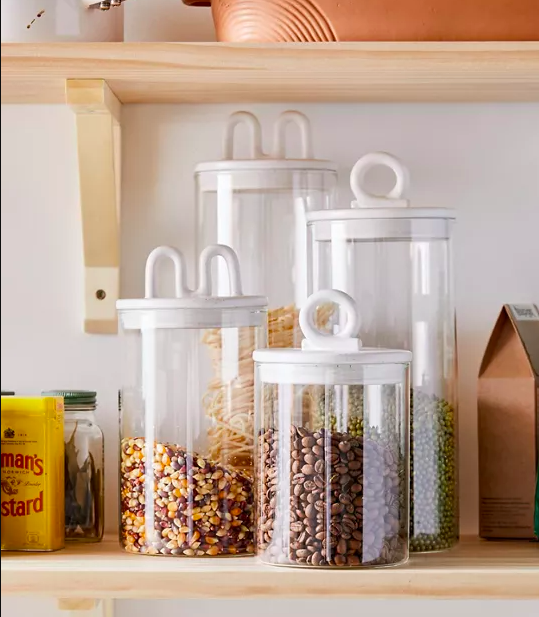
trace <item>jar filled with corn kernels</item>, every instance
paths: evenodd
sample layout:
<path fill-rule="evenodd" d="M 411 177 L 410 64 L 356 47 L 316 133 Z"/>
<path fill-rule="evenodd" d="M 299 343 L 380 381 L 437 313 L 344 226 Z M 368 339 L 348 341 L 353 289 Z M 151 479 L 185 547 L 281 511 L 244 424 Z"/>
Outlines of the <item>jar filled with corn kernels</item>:
<path fill-rule="evenodd" d="M 197 291 L 188 290 L 184 282 L 184 260 L 179 252 L 168 247 L 157 248 L 149 257 L 146 269 L 146 298 L 118 301 L 124 356 L 120 408 L 121 420 L 121 545 L 130 553 L 140 554 L 197 557 L 253 554 L 254 548 L 254 502 L 253 479 L 254 451 L 254 385 L 253 350 L 266 345 L 266 298 L 242 295 L 237 256 L 228 246 L 209 246 L 202 252 L 200 261 L 201 281 Z M 156 263 L 162 257 L 170 258 L 175 265 L 175 293 L 167 298 L 155 297 L 154 285 Z M 222 258 L 230 276 L 230 296 L 211 296 L 211 261 L 217 257 Z"/>

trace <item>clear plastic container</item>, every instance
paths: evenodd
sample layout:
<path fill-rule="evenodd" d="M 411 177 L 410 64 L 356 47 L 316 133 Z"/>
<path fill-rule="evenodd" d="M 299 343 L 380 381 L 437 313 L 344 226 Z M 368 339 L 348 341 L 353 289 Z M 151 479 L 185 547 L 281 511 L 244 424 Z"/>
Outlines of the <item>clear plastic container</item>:
<path fill-rule="evenodd" d="M 363 323 L 360 336 L 366 345 L 413 350 L 411 388 L 411 526 L 410 546 L 412 551 L 434 551 L 450 548 L 458 541 L 457 430 L 456 424 L 457 392 L 455 309 L 451 239 L 455 216 L 452 210 L 437 208 L 412 208 L 402 196 L 408 184 L 408 171 L 398 160 L 385 153 L 374 153 L 361 158 L 352 171 L 351 184 L 356 197 L 351 209 L 308 214 L 310 262 L 309 282 L 312 292 L 330 286 L 350 294 L 362 308 Z M 363 189 L 363 180 L 367 171 L 375 165 L 386 165 L 394 171 L 397 181 L 392 191 L 384 197 L 373 196 Z"/>
<path fill-rule="evenodd" d="M 146 298 L 137 300 L 119 300 L 118 307 L 122 329 L 123 375 L 120 396 L 121 435 L 120 471 L 121 489 L 121 512 L 120 535 L 122 546 L 130 553 L 197 557 L 252 554 L 254 549 L 254 395 L 253 350 L 266 345 L 266 298 L 242 295 L 237 256 L 228 246 L 210 246 L 200 256 L 201 282 L 196 292 L 187 288 L 184 281 L 184 260 L 180 253 L 169 247 L 158 248 L 150 254 L 146 268 Z M 154 288 L 154 266 L 162 256 L 174 261 L 176 295 L 172 298 L 156 298 Z M 226 297 L 211 296 L 211 261 L 216 257 L 223 257 L 230 276 L 230 295 Z"/>
<path fill-rule="evenodd" d="M 102 431 L 96 422 L 95 413 L 97 402 L 96 392 L 84 390 L 55 390 L 42 393 L 42 396 L 55 397 L 63 397 L 64 401 L 65 481 L 65 542 L 98 542 L 102 540 L 104 528 L 104 439 Z"/>
<path fill-rule="evenodd" d="M 334 290 L 320 292 L 310 297 L 300 312 L 300 322 L 305 338 L 300 349 L 257 350 L 254 354 L 256 373 L 258 451 L 257 496 L 257 549 L 262 561 L 272 564 L 312 567 L 362 567 L 399 565 L 408 559 L 409 495 L 409 368 L 411 353 L 407 351 L 363 348 L 357 337 L 359 322 L 355 303 L 348 295 Z M 336 336 L 322 334 L 315 326 L 315 308 L 331 302 L 337 303 L 344 326 Z"/>
<path fill-rule="evenodd" d="M 337 170 L 333 163 L 313 158 L 309 121 L 303 114 L 293 111 L 282 113 L 275 125 L 272 155 L 265 155 L 262 148 L 261 126 L 257 118 L 249 112 L 237 112 L 230 117 L 225 130 L 223 160 L 199 164 L 195 172 L 197 196 L 197 242 L 199 247 L 216 243 L 228 245 L 236 251 L 241 265 L 245 293 L 268 296 L 269 304 L 269 323 L 268 342 L 270 347 L 290 347 L 299 344 L 297 323 L 298 309 L 307 294 L 305 275 L 306 269 L 306 235 L 305 212 L 336 207 Z M 247 160 L 234 160 L 234 135 L 236 126 L 244 124 L 249 129 L 251 158 Z M 286 158 L 286 128 L 291 122 L 299 128 L 301 139 L 301 157 L 294 159 Z M 216 265 L 214 275 L 215 293 L 225 293 L 228 283 L 220 266 Z"/>

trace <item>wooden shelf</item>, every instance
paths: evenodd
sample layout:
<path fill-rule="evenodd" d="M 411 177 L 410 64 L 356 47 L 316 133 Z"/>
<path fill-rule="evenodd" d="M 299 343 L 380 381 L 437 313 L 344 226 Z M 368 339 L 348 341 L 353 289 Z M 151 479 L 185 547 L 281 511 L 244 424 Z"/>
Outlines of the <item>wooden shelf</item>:
<path fill-rule="evenodd" d="M 65 79 L 104 79 L 121 103 L 320 102 L 356 101 L 539 101 L 539 42 L 518 43 L 374 43 L 243 45 L 187 43 L 2 44 L 1 49 L 1 100 L 5 103 L 61 103 L 65 101 Z"/>
<path fill-rule="evenodd" d="M 539 598 L 539 544 L 524 542 L 494 542 L 466 539 L 454 550 L 438 554 L 413 556 L 406 566 L 381 570 L 341 570 L 335 571 L 263 566 L 251 558 L 205 559 L 172 559 L 128 555 L 121 550 L 115 540 L 110 539 L 99 545 L 76 546 L 55 554 L 3 553 L 1 561 L 1 595 L 28 595 L 70 598 L 133 598 L 148 599 L 221 597 L 225 598 L 270 597 L 300 598 L 329 597 L 348 598 L 373 597 L 396 598 L 429 597 L 473 598 Z"/>

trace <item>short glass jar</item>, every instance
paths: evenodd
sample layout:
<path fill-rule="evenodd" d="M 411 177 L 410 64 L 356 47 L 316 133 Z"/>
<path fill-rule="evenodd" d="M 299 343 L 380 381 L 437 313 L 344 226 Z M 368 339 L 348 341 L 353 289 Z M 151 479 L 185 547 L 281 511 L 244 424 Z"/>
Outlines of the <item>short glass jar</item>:
<path fill-rule="evenodd" d="M 364 348 L 356 337 L 359 325 L 355 304 L 347 293 L 331 290 L 313 294 L 300 311 L 299 322 L 305 337 L 301 349 L 257 350 L 254 354 L 256 373 L 256 412 L 258 428 L 257 547 L 262 561 L 272 564 L 311 567 L 379 567 L 402 564 L 408 559 L 409 499 L 409 368 L 412 354 L 408 351 Z M 346 324 L 337 335 L 325 335 L 315 329 L 315 309 L 328 302 L 339 304 L 341 317 L 346 317 Z"/>
<path fill-rule="evenodd" d="M 64 432 L 65 452 L 65 541 L 96 542 L 102 541 L 104 526 L 104 436 L 95 419 L 96 401 L 96 392 L 80 390 L 56 390 L 42 393 L 43 396 L 63 397 L 65 409 Z"/>

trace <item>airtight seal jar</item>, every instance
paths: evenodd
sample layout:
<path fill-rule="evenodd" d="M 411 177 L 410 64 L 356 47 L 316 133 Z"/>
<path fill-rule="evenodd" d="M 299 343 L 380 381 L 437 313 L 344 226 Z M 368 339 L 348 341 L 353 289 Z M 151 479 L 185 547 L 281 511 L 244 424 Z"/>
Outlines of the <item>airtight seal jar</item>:
<path fill-rule="evenodd" d="M 99 542 L 103 539 L 104 525 L 104 435 L 96 420 L 95 413 L 97 406 L 97 392 L 88 390 L 54 390 L 42 392 L 42 396 L 64 398 L 64 408 L 65 476 L 64 480 L 65 492 L 65 542 Z"/>
<path fill-rule="evenodd" d="M 241 265 L 243 284 L 246 293 L 267 296 L 269 303 L 269 318 L 268 343 L 270 347 L 290 347 L 299 345 L 298 311 L 306 297 L 306 212 L 336 207 L 337 168 L 332 162 L 314 158 L 310 126 L 306 116 L 296 111 L 286 111 L 275 122 L 273 147 L 269 156 L 262 149 L 262 128 L 257 117 L 247 112 L 235 112 L 229 119 L 224 132 L 223 160 L 198 164 L 195 171 L 197 199 L 197 243 L 199 247 L 215 243 L 228 245 L 236 251 Z M 250 158 L 241 160 L 234 158 L 234 140 L 238 125 L 244 125 L 248 130 L 250 138 Z M 296 158 L 288 158 L 286 150 L 286 133 L 289 125 L 295 125 L 300 134 L 300 155 Z M 214 280 L 216 293 L 223 293 L 229 283 L 216 263 Z"/>
<path fill-rule="evenodd" d="M 437 551 L 452 547 L 458 540 L 457 431 L 456 421 L 457 392 L 455 302 L 452 257 L 452 236 L 455 219 L 454 211 L 442 208 L 412 207 L 404 197 L 408 184 L 409 172 L 398 159 L 386 153 L 372 153 L 361 158 L 352 170 L 351 185 L 356 198 L 351 209 L 334 210 L 330 213 L 308 213 L 309 258 L 309 285 L 312 292 L 330 286 L 348 293 L 361 306 L 363 321 L 361 336 L 366 345 L 410 349 L 413 354 L 411 385 L 411 510 L 410 549 L 419 552 Z M 396 175 L 396 184 L 390 193 L 382 197 L 369 194 L 364 187 L 364 178 L 369 169 L 377 165 L 388 166 Z"/>
<path fill-rule="evenodd" d="M 257 550 L 262 561 L 271 564 L 311 567 L 363 567 L 399 565 L 408 559 L 409 443 L 409 368 L 411 353 L 407 351 L 363 348 L 358 338 L 359 318 L 354 301 L 346 294 L 334 290 L 320 292 L 310 297 L 300 312 L 299 321 L 305 337 L 301 349 L 271 349 L 255 351 L 258 443 L 257 502 Z M 317 307 L 329 302 L 338 304 L 343 326 L 337 335 L 328 335 L 316 329 L 314 317 Z"/>
<path fill-rule="evenodd" d="M 120 539 L 125 551 L 137 554 L 200 557 L 252 554 L 254 549 L 254 379 L 253 350 L 265 346 L 267 321 L 265 297 L 243 296 L 237 257 L 229 247 L 209 246 L 200 255 L 200 285 L 194 292 L 185 285 L 185 263 L 182 255 L 173 248 L 161 247 L 150 253 L 146 267 L 146 294 L 144 299 L 118 301 L 123 353 L 123 374 L 120 395 L 121 442 L 120 465 L 121 505 Z M 167 298 L 155 297 L 156 264 L 162 257 L 172 260 L 175 270 L 175 296 Z M 230 296 L 211 296 L 211 261 L 218 257 L 223 258 L 230 277 Z"/>

